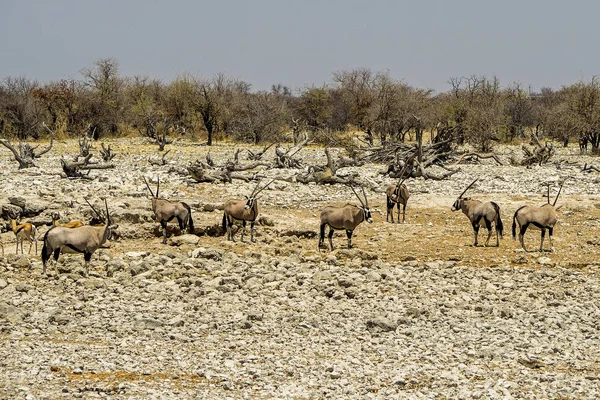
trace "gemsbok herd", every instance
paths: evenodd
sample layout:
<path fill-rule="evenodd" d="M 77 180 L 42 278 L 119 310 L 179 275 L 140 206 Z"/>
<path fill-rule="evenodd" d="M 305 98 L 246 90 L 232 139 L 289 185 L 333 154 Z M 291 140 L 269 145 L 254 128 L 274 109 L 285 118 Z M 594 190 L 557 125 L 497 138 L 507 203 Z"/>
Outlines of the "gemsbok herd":
<path fill-rule="evenodd" d="M 89 201 L 85 199 L 95 214 L 94 223 L 86 224 L 81 221 L 71 221 L 63 224 L 59 223 L 61 216 L 58 212 L 52 213 L 52 226 L 44 233 L 42 252 L 43 273 L 46 274 L 47 263 L 51 257 L 57 262 L 61 253 L 80 253 L 84 255 L 86 273 L 89 273 L 89 266 L 92 254 L 109 239 L 118 226 L 112 223 L 106 198 L 105 202 L 106 216 L 97 211 Z M 372 224 L 373 218 L 365 190 L 362 186 L 359 193 L 354 187 L 349 186 L 359 201 L 360 205 L 347 204 L 341 207 L 326 206 L 321 213 L 318 246 L 320 252 L 325 245 L 325 230 L 329 227 L 328 239 L 330 251 L 334 249 L 332 238 L 336 230 L 345 230 L 347 237 L 347 248 L 352 248 L 352 236 L 355 229 L 364 221 Z M 498 204 L 492 201 L 484 202 L 463 196 L 479 179 L 475 179 L 472 183 L 468 185 L 453 203 L 451 211 L 461 210 L 468 218 L 473 228 L 474 240 L 473 246 L 478 246 L 478 234 L 481 226 L 485 226 L 488 234 L 484 245 L 488 246 L 494 226 L 496 234 L 495 246 L 499 246 L 503 231 L 500 208 Z M 513 216 L 512 231 L 513 240 L 518 236 L 520 244 L 524 251 L 528 251 L 524 242 L 524 236 L 528 228 L 540 229 L 541 237 L 539 251 L 543 251 L 544 237 L 548 230 L 551 250 L 553 231 L 557 221 L 556 205 L 564 183 L 563 181 L 560 186 L 554 202 L 550 204 L 550 190 L 548 185 L 547 203 L 540 206 L 523 206 L 517 209 Z M 259 194 L 269 186 L 274 180 L 262 185 L 260 180 L 251 193 L 243 199 L 231 199 L 226 201 L 223 208 L 222 229 L 228 240 L 235 242 L 235 235 L 239 229 L 234 230 L 234 221 L 242 221 L 241 239 L 243 243 L 247 224 L 250 223 L 250 241 L 255 243 L 254 232 L 259 213 Z M 151 208 L 162 229 L 162 243 L 167 244 L 167 223 L 176 219 L 181 233 L 187 228 L 190 233 L 195 233 L 191 207 L 184 202 L 175 202 L 159 198 L 160 180 L 158 179 L 155 193 L 144 176 L 143 180 L 150 194 Z M 397 206 L 397 223 L 406 223 L 406 209 L 409 196 L 409 191 L 404 179 L 400 179 L 386 188 L 387 208 L 386 222 L 390 220 L 394 223 L 393 207 Z M 23 255 L 23 241 L 30 242 L 28 255 L 34 243 L 37 251 L 36 226 L 28 222 L 17 224 L 18 214 L 9 210 L 10 226 L 16 238 L 16 253 L 18 254 L 20 242 Z M 402 205 L 402 221 L 400 217 L 400 205 Z M 4 256 L 4 247 L 0 245 Z"/>

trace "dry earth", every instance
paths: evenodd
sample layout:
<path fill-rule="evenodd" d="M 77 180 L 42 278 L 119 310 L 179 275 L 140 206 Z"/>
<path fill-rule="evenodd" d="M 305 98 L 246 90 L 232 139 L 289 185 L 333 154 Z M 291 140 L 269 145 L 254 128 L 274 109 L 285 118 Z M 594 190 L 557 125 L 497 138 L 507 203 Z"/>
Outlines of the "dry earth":
<path fill-rule="evenodd" d="M 392 181 L 379 175 L 380 165 L 355 168 L 364 180 L 372 208 L 376 209 L 374 224 L 361 224 L 355 232 L 354 249 L 346 250 L 344 233 L 335 234 L 335 252 L 317 252 L 318 211 L 325 205 L 357 203 L 348 187 L 306 185 L 277 181 L 265 192 L 260 205 L 265 224 L 257 226 L 257 243 L 230 243 L 215 232 L 222 219 L 221 204 L 228 198 L 250 193 L 254 183 L 198 184 L 170 170 L 182 169 L 189 159 L 206 156 L 207 148 L 184 143 L 172 147 L 170 165 L 152 168 L 146 160 L 156 149 L 140 140 L 121 140 L 111 143 L 118 153 L 116 170 L 93 171 L 94 181 L 72 180 L 60 178 L 59 156 L 76 152 L 76 142 L 62 142 L 37 164 L 42 168 L 18 171 L 6 151 L 0 151 L 0 205 L 22 202 L 36 223 L 48 221 L 51 210 L 60 210 L 65 219 L 90 217 L 85 196 L 98 203 L 105 195 L 119 227 L 117 239 L 93 255 L 91 276 L 83 277 L 82 256 L 62 256 L 50 279 L 42 276 L 40 256 L 15 256 L 13 232 L 2 233 L 6 254 L 0 262 L 0 398 L 38 399 L 87 398 L 309 399 L 324 398 L 598 398 L 600 394 L 600 278 L 600 174 L 582 174 L 577 167 L 547 165 L 528 169 L 488 164 L 461 166 L 462 171 L 445 182 L 412 180 L 407 183 L 412 193 L 405 225 L 385 223 L 384 185 Z M 560 197 L 560 221 L 555 231 L 554 252 L 524 253 L 510 236 L 511 216 L 519 205 L 544 203 L 542 181 L 559 181 L 570 176 Z M 482 178 L 470 194 L 475 198 L 496 200 L 501 206 L 506 233 L 500 247 L 473 247 L 470 224 L 463 214 L 449 211 L 454 198 L 475 177 Z M 161 245 L 157 225 L 153 220 L 142 176 L 161 177 L 161 195 L 186 201 L 192 206 L 198 235 L 174 236 L 170 246 Z M 574 149 L 561 150 L 560 159 L 581 163 L 595 160 L 575 155 Z M 232 155 L 233 146 L 218 146 L 210 150 L 217 161 Z M 303 149 L 305 159 L 325 160 L 321 149 Z M 527 244 L 532 250 L 539 245 L 539 231 L 527 233 Z M 291 171 L 267 170 L 264 175 L 273 178 L 291 176 Z M 503 147 L 503 160 L 519 148 Z"/>

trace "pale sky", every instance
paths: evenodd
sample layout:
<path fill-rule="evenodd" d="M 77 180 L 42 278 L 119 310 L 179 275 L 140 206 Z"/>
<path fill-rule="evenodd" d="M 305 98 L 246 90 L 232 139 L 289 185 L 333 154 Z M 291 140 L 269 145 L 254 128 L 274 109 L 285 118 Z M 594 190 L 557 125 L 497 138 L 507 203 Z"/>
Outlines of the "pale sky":
<path fill-rule="evenodd" d="M 214 1 L 175 0 L 169 1 L 132 0 L 0 0 L 0 78 L 8 76 L 24 76 L 44 82 L 64 78 L 81 78 L 79 70 L 92 66 L 95 59 L 113 57 L 120 63 L 122 75 L 146 75 L 168 82 L 184 71 L 207 78 L 219 72 L 248 81 L 254 89 L 269 89 L 272 84 L 281 83 L 295 88 L 330 82 L 333 71 L 361 67 L 389 71 L 394 78 L 401 79 L 414 86 L 444 91 L 449 89 L 448 78 L 473 75 L 497 75 L 503 85 L 517 81 L 538 90 L 545 85 L 555 88 L 600 74 L 600 1 L 524 0 L 489 1 L 485 0 L 387 1 L 329 0 L 230 0 Z"/>

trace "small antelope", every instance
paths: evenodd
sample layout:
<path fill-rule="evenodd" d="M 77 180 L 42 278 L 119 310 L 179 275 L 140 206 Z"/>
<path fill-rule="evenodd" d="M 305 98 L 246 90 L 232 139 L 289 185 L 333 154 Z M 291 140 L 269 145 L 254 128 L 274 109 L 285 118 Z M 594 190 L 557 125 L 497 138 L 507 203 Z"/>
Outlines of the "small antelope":
<path fill-rule="evenodd" d="M 44 244 L 42 250 L 43 273 L 46 274 L 47 262 L 54 253 L 54 259 L 56 263 L 61 253 L 84 253 L 86 275 L 89 275 L 89 265 L 92 254 L 106 242 L 111 236 L 113 231 L 117 229 L 119 225 L 112 225 L 106 200 L 105 198 L 106 218 L 104 218 L 96 211 L 92 205 L 88 202 L 98 217 L 104 221 L 104 226 L 92 226 L 86 225 L 74 228 L 58 227 L 53 227 L 47 231 L 44 237 Z"/>
<path fill-rule="evenodd" d="M 30 254 L 33 243 L 35 243 L 35 254 L 37 254 L 37 241 L 36 237 L 37 231 L 36 226 L 28 222 L 23 223 L 18 225 L 16 221 L 17 215 L 11 212 L 9 216 L 11 219 L 11 228 L 14 233 L 16 237 L 16 254 L 18 254 L 19 244 L 20 242 L 21 246 L 21 254 L 25 253 L 24 252 L 23 247 L 23 242 L 26 238 L 30 243 L 28 254 Z"/>
<path fill-rule="evenodd" d="M 485 242 L 485 246 L 487 247 L 492 234 L 492 223 L 495 223 L 496 237 L 496 247 L 499 247 L 499 237 L 503 237 L 503 224 L 500 215 L 500 208 L 496 202 L 483 202 L 469 198 L 462 197 L 471 186 L 476 183 L 478 179 L 476 179 L 461 193 L 454 203 L 451 209 L 453 211 L 461 210 L 469 219 L 472 225 L 475 239 L 473 247 L 478 245 L 478 232 L 481 225 L 485 224 L 488 231 L 488 236 Z"/>
<path fill-rule="evenodd" d="M 335 207 L 329 206 L 324 208 L 320 215 L 320 231 L 318 248 L 319 252 L 324 245 L 325 229 L 327 225 L 330 228 L 328 236 L 331 252 L 334 249 L 332 239 L 335 230 L 345 230 L 348 238 L 348 249 L 352 248 L 351 240 L 354 229 L 365 220 L 369 223 L 373 222 L 366 195 L 364 188 L 362 190 L 364 198 L 364 203 L 353 187 L 351 187 L 354 193 L 361 203 L 360 207 L 354 205 L 348 204 L 342 207 Z"/>
<path fill-rule="evenodd" d="M 389 185 L 386 190 L 387 202 L 387 206 L 386 223 L 391 215 L 391 222 L 393 225 L 394 221 L 393 211 L 395 206 L 397 205 L 397 220 L 400 224 L 400 205 L 403 205 L 402 219 L 402 223 L 405 223 L 405 217 L 406 211 L 407 201 L 409 197 L 409 192 L 407 186 L 403 183 L 406 179 L 399 178 L 398 183 Z M 399 175 L 402 176 L 402 173 Z"/>
<path fill-rule="evenodd" d="M 235 241 L 233 229 L 234 220 L 242 220 L 243 229 L 241 235 L 241 241 L 244 242 L 244 236 L 246 229 L 247 222 L 250 222 L 250 228 L 251 242 L 255 242 L 254 235 L 255 227 L 254 229 L 255 223 L 259 213 L 258 200 L 259 199 L 258 195 L 271 184 L 275 180 L 271 180 L 259 190 L 260 180 L 257 184 L 250 196 L 246 196 L 245 200 L 230 199 L 225 203 L 222 224 L 223 230 L 226 230 L 227 234 L 227 240 Z"/>
<path fill-rule="evenodd" d="M 82 221 L 76 220 L 75 220 L 62 224 L 59 221 L 61 217 L 60 213 L 58 212 L 52 212 L 51 216 L 52 218 L 52 226 L 56 227 L 75 228 L 85 225 Z"/>
<path fill-rule="evenodd" d="M 167 244 L 167 223 L 176 218 L 178 222 L 180 230 L 182 232 L 187 228 L 189 233 L 194 233 L 194 228 L 191 209 L 189 205 L 183 202 L 172 202 L 158 197 L 159 193 L 160 179 L 157 180 L 157 184 L 156 193 L 153 192 L 144 176 L 144 181 L 152 197 L 152 209 L 156 218 L 160 222 L 163 233 L 163 244 Z"/>
<path fill-rule="evenodd" d="M 546 230 L 548 228 L 551 251 L 552 249 L 552 239 L 554 227 L 558 220 L 555 206 L 565 181 L 563 181 L 560 186 L 559 190 L 553 204 L 549 203 L 549 187 L 548 190 L 548 203 L 539 207 L 535 206 L 523 206 L 517 209 L 513 217 L 512 231 L 513 239 L 516 239 L 516 226 L 519 225 L 519 240 L 522 247 L 526 252 L 528 251 L 524 243 L 524 236 L 529 226 L 535 229 L 539 229 L 541 232 L 540 252 L 542 252 Z"/>

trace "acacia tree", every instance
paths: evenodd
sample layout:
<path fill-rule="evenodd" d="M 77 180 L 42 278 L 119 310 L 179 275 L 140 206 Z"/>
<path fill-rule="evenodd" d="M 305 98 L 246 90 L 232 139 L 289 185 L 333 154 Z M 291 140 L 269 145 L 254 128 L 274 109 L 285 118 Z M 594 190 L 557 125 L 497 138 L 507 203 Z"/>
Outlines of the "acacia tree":
<path fill-rule="evenodd" d="M 237 139 L 248 141 L 258 144 L 266 140 L 271 141 L 275 141 L 282 140 L 286 121 L 289 117 L 289 113 L 285 103 L 278 94 L 261 91 L 256 93 L 246 93 L 241 96 L 238 101 L 238 108 L 236 108 L 235 117 L 232 123 L 233 130 Z"/>
<path fill-rule="evenodd" d="M 92 94 L 91 113 L 91 117 L 92 129 L 95 133 L 95 139 L 106 133 L 116 134 L 118 127 L 118 123 L 122 121 L 123 104 L 124 100 L 122 94 L 123 82 L 119 75 L 119 64 L 115 59 L 111 58 L 98 59 L 94 64 L 94 67 L 82 70 L 85 85 L 90 89 Z"/>
<path fill-rule="evenodd" d="M 194 87 L 194 107 L 201 119 L 204 127 L 207 133 L 207 144 L 212 146 L 214 135 L 220 130 L 226 132 L 229 130 L 229 124 L 232 117 L 231 110 L 237 96 L 242 96 L 249 93 L 250 85 L 242 81 L 238 81 L 228 78 L 223 74 L 218 74 L 210 80 L 196 79 Z"/>
<path fill-rule="evenodd" d="M 331 91 L 326 86 L 318 87 L 307 87 L 301 90 L 299 98 L 295 104 L 294 114 L 305 121 L 307 128 L 313 132 L 330 127 L 332 115 Z"/>
<path fill-rule="evenodd" d="M 446 115 L 449 120 L 449 126 L 453 127 L 456 132 L 460 142 L 464 139 L 482 152 L 491 152 L 493 142 L 499 139 L 500 132 L 506 125 L 503 110 L 503 99 L 499 81 L 496 77 L 490 79 L 484 76 L 472 76 L 467 78 L 452 78 L 450 82 L 452 86 L 451 95 L 447 97 L 448 102 Z"/>
<path fill-rule="evenodd" d="M 34 94 L 39 88 L 38 82 L 24 77 L 13 78 L 7 77 L 0 86 L 0 118 L 2 121 L 1 125 L 3 136 L 15 136 L 21 140 L 26 139 L 29 135 L 38 139 L 41 123 L 45 117 L 45 108 L 42 102 Z"/>
<path fill-rule="evenodd" d="M 374 88 L 375 84 L 375 77 L 373 73 L 370 69 L 362 68 L 345 71 L 334 72 L 333 80 L 337 85 L 342 95 L 341 99 L 347 111 L 348 118 L 348 122 L 369 133 L 373 125 L 373 113 L 370 111 L 376 97 Z"/>
<path fill-rule="evenodd" d="M 524 90 L 520 84 L 515 83 L 505 90 L 505 105 L 504 112 L 507 118 L 507 138 L 511 141 L 517 137 L 523 137 L 525 133 L 525 128 L 538 125 L 540 121 L 535 111 L 530 95 Z"/>

